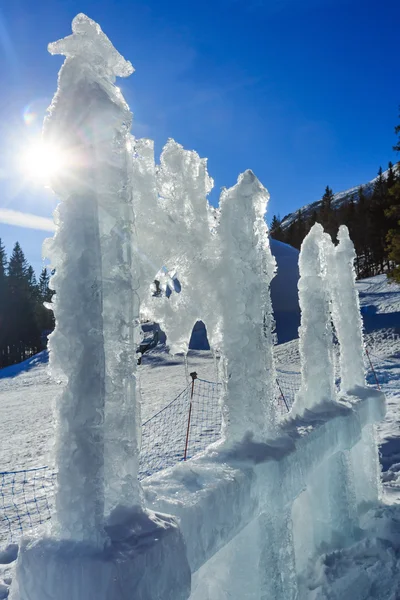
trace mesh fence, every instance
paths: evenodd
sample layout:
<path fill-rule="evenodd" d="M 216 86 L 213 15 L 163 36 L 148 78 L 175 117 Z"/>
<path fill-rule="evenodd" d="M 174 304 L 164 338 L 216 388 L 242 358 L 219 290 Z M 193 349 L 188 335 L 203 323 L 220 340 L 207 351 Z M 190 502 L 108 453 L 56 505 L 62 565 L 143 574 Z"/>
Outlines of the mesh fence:
<path fill-rule="evenodd" d="M 196 378 L 193 387 L 191 383 L 169 404 L 142 425 L 142 440 L 139 478 L 142 479 L 177 463 L 185 458 L 190 458 L 204 449 L 220 437 L 222 419 L 219 402 L 220 384 Z"/>
<path fill-rule="evenodd" d="M 42 468 L 0 473 L 0 541 L 7 539 L 11 541 L 27 530 L 31 530 L 49 520 L 51 516 L 51 503 L 53 496 L 55 473 L 47 467 Z"/>
<path fill-rule="evenodd" d="M 221 437 L 222 417 L 220 403 L 222 384 L 201 379 L 195 379 L 194 384 L 190 383 L 176 398 L 142 425 L 142 441 L 139 474 L 141 480 L 157 472 L 172 466 L 179 462 L 193 457 Z M 38 526 L 50 519 L 56 474 L 48 466 L 43 468 L 0 473 L 0 541 L 17 539 L 21 534 Z M 290 411 L 300 384 L 301 376 L 299 371 L 281 364 L 277 370 L 276 392 L 275 397 L 279 414 L 283 416 Z M 379 384 L 386 381 L 386 370 L 399 364 L 389 359 L 381 359 L 375 371 Z M 370 369 L 367 376 L 368 383 L 376 386 L 375 375 Z"/>
<path fill-rule="evenodd" d="M 212 443 L 218 440 L 221 436 L 222 416 L 219 398 L 222 385 L 197 378 L 193 387 L 193 393 L 192 406 L 190 418 L 190 425 L 187 429 L 186 433 L 188 442 L 187 447 L 187 460 L 205 449 Z"/>
<path fill-rule="evenodd" d="M 278 413 L 282 416 L 289 412 L 293 404 L 296 394 L 300 387 L 301 376 L 300 372 L 291 370 L 288 368 L 277 369 L 276 391 L 275 396 L 278 409 Z"/>

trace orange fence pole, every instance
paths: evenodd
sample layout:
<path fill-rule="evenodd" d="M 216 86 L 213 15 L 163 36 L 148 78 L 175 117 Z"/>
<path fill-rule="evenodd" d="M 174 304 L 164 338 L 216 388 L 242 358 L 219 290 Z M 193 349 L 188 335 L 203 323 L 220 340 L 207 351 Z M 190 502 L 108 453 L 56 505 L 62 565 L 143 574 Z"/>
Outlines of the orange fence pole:
<path fill-rule="evenodd" d="M 193 371 L 190 375 L 192 379 L 191 395 L 190 402 L 188 420 L 186 436 L 185 448 L 184 453 L 184 461 L 186 461 L 187 457 L 187 453 L 189 437 L 190 429 L 191 418 L 192 408 L 192 404 L 194 392 L 194 387 L 195 379 L 197 379 L 197 373 Z"/>

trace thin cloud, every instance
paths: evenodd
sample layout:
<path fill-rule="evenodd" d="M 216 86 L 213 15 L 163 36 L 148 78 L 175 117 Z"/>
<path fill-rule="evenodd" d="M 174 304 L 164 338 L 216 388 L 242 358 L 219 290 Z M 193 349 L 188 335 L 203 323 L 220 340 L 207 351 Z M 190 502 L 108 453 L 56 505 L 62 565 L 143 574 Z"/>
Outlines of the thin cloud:
<path fill-rule="evenodd" d="M 0 208 L 0 223 L 31 229 L 53 232 L 55 230 L 55 226 L 53 220 L 48 218 L 35 215 L 29 213 L 25 213 L 5 208 Z"/>

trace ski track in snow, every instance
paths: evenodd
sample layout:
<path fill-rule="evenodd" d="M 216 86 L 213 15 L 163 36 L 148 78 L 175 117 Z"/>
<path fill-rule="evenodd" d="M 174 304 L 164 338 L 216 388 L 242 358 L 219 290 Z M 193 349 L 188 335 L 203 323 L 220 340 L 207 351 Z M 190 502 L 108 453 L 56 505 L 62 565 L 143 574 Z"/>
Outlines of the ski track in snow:
<path fill-rule="evenodd" d="M 16 365 L 0 371 L 0 416 L 1 430 L 0 471 L 8 471 L 52 465 L 54 431 L 53 408 L 62 386 L 52 378 L 48 369 L 46 353 L 42 353 L 20 365 Z M 384 274 L 357 283 L 365 326 L 365 341 L 388 404 L 387 418 L 378 427 L 385 496 L 386 503 L 400 502 L 400 413 L 398 405 L 400 398 L 399 386 L 400 374 L 400 286 L 388 283 Z M 175 398 L 189 383 L 189 372 L 196 371 L 199 377 L 211 381 L 217 381 L 217 372 L 211 352 L 199 351 L 189 351 L 186 369 L 182 355 L 171 356 L 162 346 L 146 353 L 138 370 L 141 390 L 141 415 L 142 423 Z M 293 384 L 299 380 L 299 362 L 298 339 L 275 347 L 276 367 L 285 371 L 285 377 L 293 377 Z M 354 548 L 354 556 L 348 551 L 343 551 L 343 557 L 336 556 L 334 566 L 330 569 L 323 565 L 324 577 L 333 576 L 334 571 L 340 570 L 341 560 L 350 565 L 353 558 L 359 562 L 359 554 L 364 552 L 359 544 Z M 0 568 L 0 600 L 7 597 L 12 570 L 11 565 L 5 565 Z M 317 564 L 309 580 L 316 577 L 322 566 Z M 369 375 L 368 384 L 375 385 L 373 377 Z M 374 546 L 373 556 L 380 555 Z M 392 519 L 399 519 L 396 512 Z"/>

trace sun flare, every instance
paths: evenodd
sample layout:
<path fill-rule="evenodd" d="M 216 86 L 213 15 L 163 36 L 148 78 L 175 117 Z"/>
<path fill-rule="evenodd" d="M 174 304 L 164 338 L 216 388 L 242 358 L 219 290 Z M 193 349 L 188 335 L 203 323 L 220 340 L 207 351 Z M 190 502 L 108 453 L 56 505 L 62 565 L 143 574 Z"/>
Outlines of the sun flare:
<path fill-rule="evenodd" d="M 60 175 L 65 168 L 67 163 L 66 158 L 61 150 L 55 145 L 46 143 L 41 140 L 30 144 L 23 153 L 21 166 L 25 176 L 40 183 L 48 184 L 54 176 Z"/>

